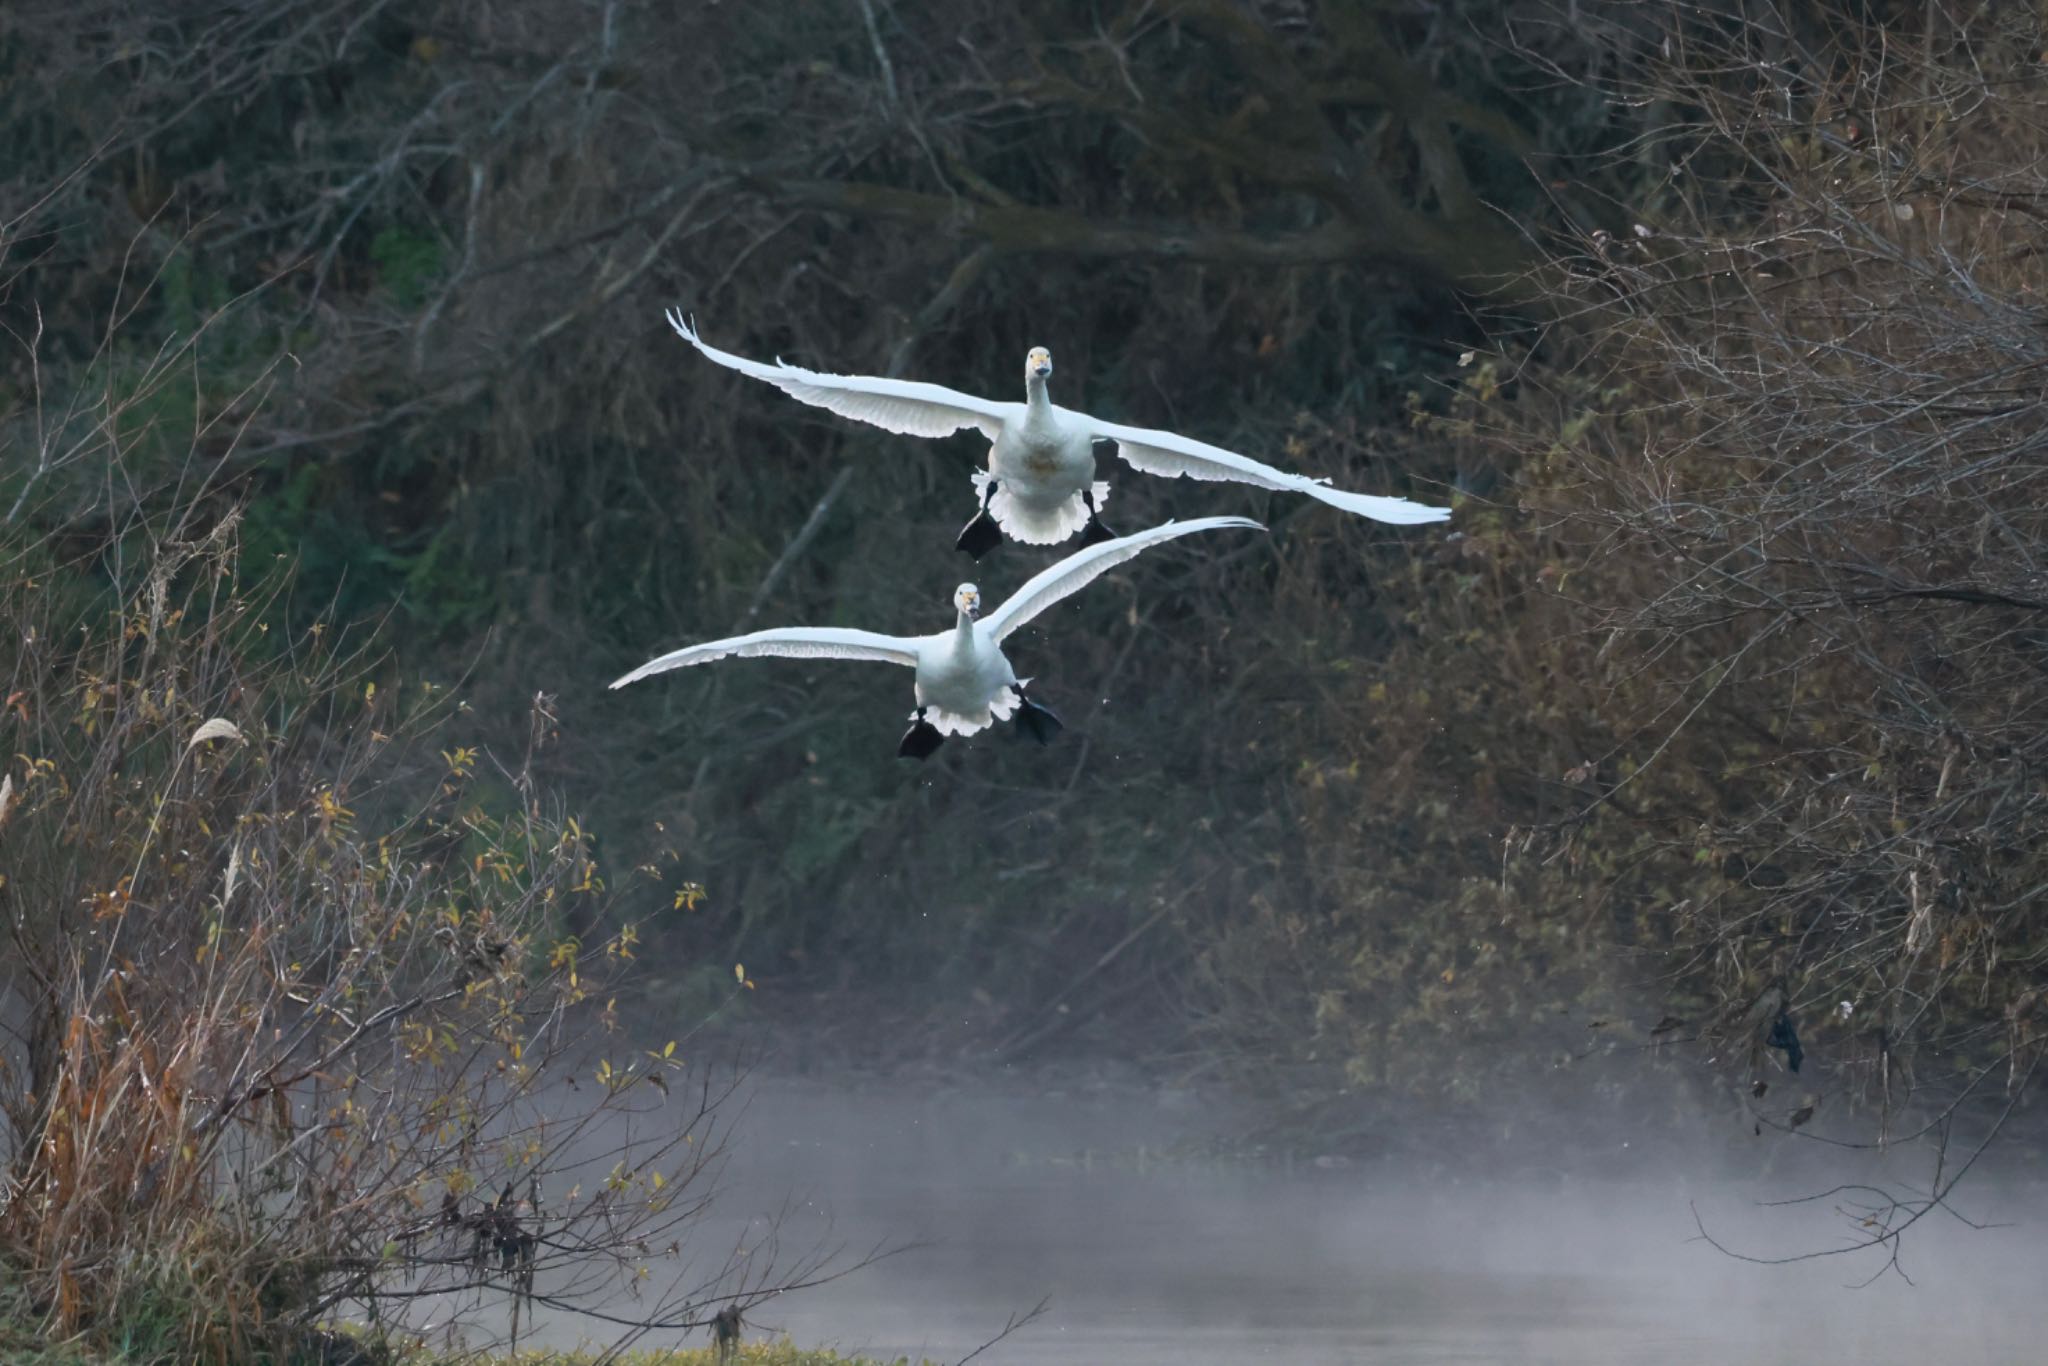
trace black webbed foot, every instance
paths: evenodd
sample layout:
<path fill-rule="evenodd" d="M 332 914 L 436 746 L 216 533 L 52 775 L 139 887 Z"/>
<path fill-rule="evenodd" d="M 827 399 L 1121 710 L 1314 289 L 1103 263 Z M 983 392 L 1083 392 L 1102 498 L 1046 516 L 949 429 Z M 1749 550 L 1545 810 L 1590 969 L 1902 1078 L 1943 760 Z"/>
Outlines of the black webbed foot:
<path fill-rule="evenodd" d="M 1018 695 L 1019 704 L 1014 721 L 1019 736 L 1027 736 L 1041 745 L 1048 745 L 1064 726 L 1056 714 L 1049 709 L 1031 700 L 1020 691 Z"/>
<path fill-rule="evenodd" d="M 977 561 L 1001 542 L 1002 534 L 999 527 L 988 511 L 997 490 L 997 480 L 991 476 L 982 481 L 979 509 L 976 516 L 967 523 L 956 540 L 956 546 Z"/>
<path fill-rule="evenodd" d="M 921 708 L 914 716 L 913 723 L 903 736 L 899 744 L 898 757 L 925 760 L 944 743 L 945 736 L 924 719 L 924 713 Z"/>
<path fill-rule="evenodd" d="M 967 553 L 977 561 L 1001 542 L 1002 534 L 997 523 L 984 507 L 961 531 L 956 541 L 956 548 Z"/>
<path fill-rule="evenodd" d="M 1082 548 L 1117 538 L 1117 534 L 1103 524 L 1100 518 L 1093 488 L 1082 492 L 1082 501 L 1090 517 L 1082 530 L 1080 542 Z"/>

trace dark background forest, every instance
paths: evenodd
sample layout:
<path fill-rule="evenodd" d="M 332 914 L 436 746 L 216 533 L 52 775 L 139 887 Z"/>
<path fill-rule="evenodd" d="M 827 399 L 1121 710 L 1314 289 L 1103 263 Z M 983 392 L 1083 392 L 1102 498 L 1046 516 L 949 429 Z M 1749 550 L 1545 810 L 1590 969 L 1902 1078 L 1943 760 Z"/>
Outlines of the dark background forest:
<path fill-rule="evenodd" d="M 565 810 L 605 884 L 556 924 L 591 945 L 634 925 L 639 976 L 620 1009 L 654 1021 L 702 1014 L 744 969 L 756 985 L 732 1006 L 818 1058 L 966 1066 L 1102 1055 L 1261 1097 L 1276 1123 L 1368 1149 L 1403 1125 L 1518 1114 L 1530 1126 L 1783 1125 L 1803 1098 L 1859 1141 L 1951 1117 L 1980 1137 L 2026 1111 L 2048 950 L 2048 565 L 2043 28 L 2019 6 L 1933 3 L 1172 0 L 989 5 L 289 0 L 251 5 L 25 1 L 0 11 L 0 492 L 11 599 L 24 614 L 118 599 L 140 547 L 230 539 L 252 595 L 248 648 L 290 673 L 304 641 L 356 653 L 348 700 L 311 713 L 325 755 L 396 697 L 449 698 L 440 740 L 466 781 L 446 831 Z M 1070 728 L 1049 750 L 984 737 L 918 766 L 893 759 L 904 679 L 859 665 L 736 662 L 609 694 L 606 681 L 671 646 L 770 623 L 936 630 L 962 577 L 998 599 L 1047 559 L 1012 543 L 975 568 L 951 549 L 982 443 L 901 439 L 806 408 L 701 360 L 662 321 L 677 305 L 715 346 L 839 373 L 896 373 L 1008 399 L 1027 346 L 1054 349 L 1061 401 L 1116 420 L 1167 427 L 1353 488 L 1454 506 L 1448 527 L 1391 528 L 1239 485 L 1119 478 L 1116 526 L 1228 511 L 1260 517 L 1270 536 L 1150 554 L 1063 607 L 1014 652 Z M 45 950 L 77 928 L 17 870 L 0 895 Z M 1782 1013 L 1800 1031 L 1806 1071 L 1754 1102 L 1750 1081 L 1784 1074 L 1767 1035 Z M 14 787 L 33 790 L 41 713 L 10 706 Z M 95 684 L 58 680 L 49 715 L 67 719 Z M 382 787 L 334 793 L 371 823 Z M 0 645 L 18 691 L 34 650 Z"/>

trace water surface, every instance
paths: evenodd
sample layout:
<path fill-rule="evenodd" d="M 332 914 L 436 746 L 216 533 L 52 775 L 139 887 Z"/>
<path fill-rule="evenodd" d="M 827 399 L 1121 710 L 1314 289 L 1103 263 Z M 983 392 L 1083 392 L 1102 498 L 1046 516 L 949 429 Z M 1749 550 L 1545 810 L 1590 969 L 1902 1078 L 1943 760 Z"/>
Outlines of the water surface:
<path fill-rule="evenodd" d="M 1813 1189 L 1783 1178 L 1699 1181 L 1674 1157 L 1667 1175 L 1623 1181 L 1458 1181 L 1364 1164 L 1161 1160 L 1156 1154 L 1218 1127 L 1193 1098 L 1172 1093 L 1068 1093 L 766 1080 L 749 1085 L 721 1195 L 702 1237 L 745 1245 L 775 1230 L 781 1246 L 919 1244 L 842 1280 L 758 1306 L 749 1319 L 812 1347 L 955 1362 L 1046 1296 L 1047 1312 L 977 1360 L 1019 1366 L 1047 1363 L 1517 1363 L 1592 1366 L 1741 1362 L 1748 1366 L 2009 1363 L 2038 1358 L 2048 1333 L 2043 1227 L 2037 1200 L 1983 1187 L 1963 1205 L 2014 1223 L 1980 1233 L 1938 1217 L 1905 1250 L 1915 1286 L 1889 1276 L 1860 1291 L 1846 1286 L 1879 1270 L 1877 1261 L 1828 1258 L 1783 1268 L 1741 1264 L 1698 1240 L 1692 1209 L 1744 1249 L 1770 1255 L 1835 1245 L 1849 1230 L 1825 1205 L 1767 1212 L 1755 1201 Z M 577 1326 L 561 1319 L 543 1325 L 546 1342 L 574 1343 Z M 1919 1174 L 1917 1156 L 1892 1155 L 1899 1174 Z M 1779 1166 L 1759 1149 L 1759 1171 Z"/>

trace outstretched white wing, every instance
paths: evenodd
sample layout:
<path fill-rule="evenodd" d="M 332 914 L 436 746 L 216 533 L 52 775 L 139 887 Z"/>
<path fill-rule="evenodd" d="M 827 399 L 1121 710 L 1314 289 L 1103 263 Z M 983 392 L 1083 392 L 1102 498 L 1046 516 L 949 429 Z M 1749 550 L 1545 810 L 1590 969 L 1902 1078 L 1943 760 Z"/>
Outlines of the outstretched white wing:
<path fill-rule="evenodd" d="M 1248 518 L 1226 516 L 1167 523 L 1148 530 L 1090 546 L 1054 564 L 1031 579 L 986 618 L 987 630 L 998 644 L 1049 607 L 1076 592 L 1113 567 L 1132 558 L 1150 546 L 1194 532 L 1232 527 L 1263 530 L 1264 526 Z"/>
<path fill-rule="evenodd" d="M 725 658 L 761 656 L 871 660 L 916 667 L 918 641 L 855 629 L 833 628 L 778 628 L 682 648 L 649 661 L 609 685 L 613 690 L 655 674 Z"/>
<path fill-rule="evenodd" d="M 1304 493 L 1340 509 L 1386 523 L 1415 525 L 1449 519 L 1452 510 L 1402 499 L 1353 493 L 1330 487 L 1327 481 L 1290 473 L 1227 450 L 1169 432 L 1124 426 L 1086 417 L 1093 437 L 1117 440 L 1119 457 L 1139 471 L 1167 477 L 1186 476 L 1197 480 L 1242 482 L 1273 490 Z"/>
<path fill-rule="evenodd" d="M 876 377 L 827 375 L 780 363 L 768 364 L 745 359 L 706 344 L 679 311 L 672 309 L 666 314 L 673 328 L 706 357 L 721 365 L 772 384 L 798 400 L 896 433 L 935 438 L 974 426 L 994 441 L 1011 411 L 1022 407 L 963 394 L 940 385 Z"/>

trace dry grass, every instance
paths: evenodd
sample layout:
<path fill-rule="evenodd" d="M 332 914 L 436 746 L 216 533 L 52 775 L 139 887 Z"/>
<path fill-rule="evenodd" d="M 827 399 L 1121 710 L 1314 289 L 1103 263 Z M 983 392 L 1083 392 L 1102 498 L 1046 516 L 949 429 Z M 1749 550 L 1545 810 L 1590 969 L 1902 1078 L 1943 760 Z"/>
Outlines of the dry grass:
<path fill-rule="evenodd" d="M 676 1261 L 722 1147 L 715 1110 L 736 1082 L 667 1038 L 630 1042 L 619 1035 L 611 995 L 636 956 L 638 929 L 613 917 L 591 835 L 533 779 L 535 759 L 560 738 L 549 697 L 532 697 L 523 748 L 503 762 L 475 741 L 476 719 L 448 687 L 395 675 L 357 631 L 321 618 L 292 629 L 290 564 L 243 565 L 241 507 L 213 484 L 229 454 L 208 458 L 205 375 L 194 369 L 185 472 L 154 488 L 129 458 L 138 430 L 161 448 L 161 386 L 103 385 L 70 399 L 66 466 L 102 470 L 107 492 L 83 508 L 40 494 L 0 527 L 0 854 L 0 1285 L 0 1331 L 62 1353 L 185 1362 L 290 1360 L 330 1319 L 361 1318 L 401 1339 L 430 1305 L 435 1329 L 482 1321 L 471 1341 L 511 1341 L 542 1307 L 605 1311 L 624 1329 L 684 1329 L 818 1272 L 819 1257 L 711 1257 L 686 1283 L 664 1284 L 655 1267 Z M 673 851 L 635 876 L 675 882 Z M 34 328 L 15 329 L 40 383 Z"/>

